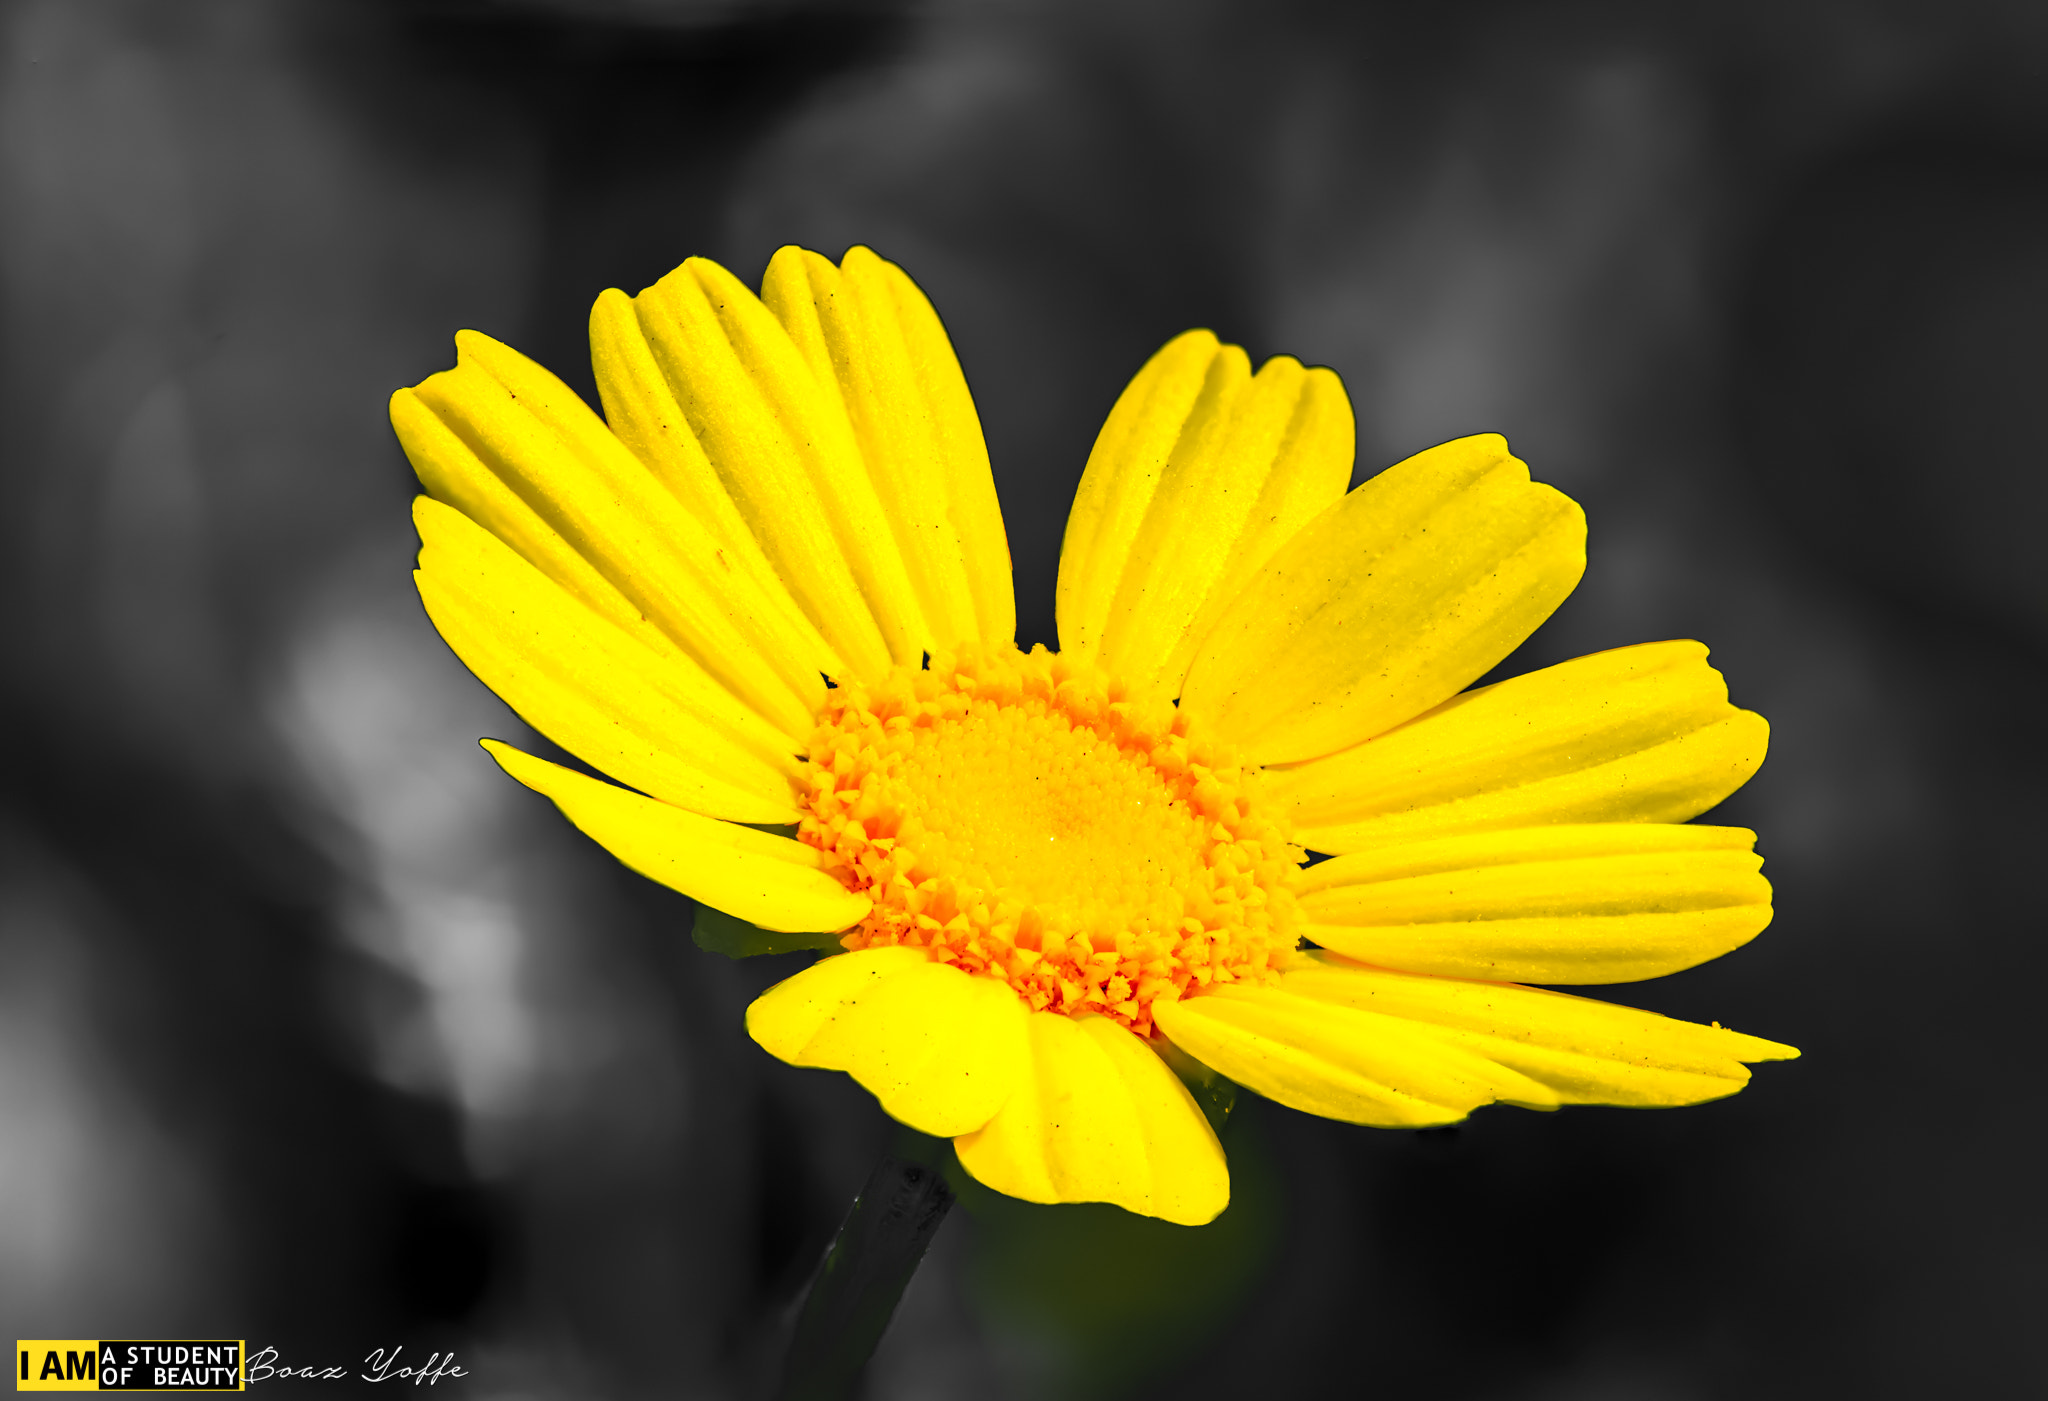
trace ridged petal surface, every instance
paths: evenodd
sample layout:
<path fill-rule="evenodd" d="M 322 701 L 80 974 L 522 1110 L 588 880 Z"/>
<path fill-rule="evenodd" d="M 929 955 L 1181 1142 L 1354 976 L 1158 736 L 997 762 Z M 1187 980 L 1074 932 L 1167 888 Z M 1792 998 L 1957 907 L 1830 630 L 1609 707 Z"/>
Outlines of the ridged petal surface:
<path fill-rule="evenodd" d="M 814 648 L 789 599 L 720 567 L 715 539 L 559 379 L 521 355 L 475 332 L 457 334 L 458 365 L 394 396 L 391 415 L 401 441 L 430 494 L 468 515 L 602 612 L 611 612 L 604 594 L 613 591 L 724 685 L 787 733 L 802 734 L 823 695 Z M 602 577 L 610 591 L 589 588 L 589 572 Z M 587 570 L 562 558 L 565 552 L 581 558 Z"/>
<path fill-rule="evenodd" d="M 1291 536 L 1344 495 L 1354 455 L 1354 422 L 1341 382 L 1328 369 L 1307 369 L 1290 357 L 1276 357 L 1252 375 L 1243 351 L 1198 330 L 1182 335 L 1152 358 L 1122 395 L 1099 437 L 1080 485 L 1062 553 L 1058 606 L 1063 647 L 1099 661 L 1141 688 L 1177 694 L 1197 645 L 1245 578 L 1255 575 Z"/>
<path fill-rule="evenodd" d="M 1684 821 L 1716 805 L 1751 777 L 1765 757 L 1769 728 L 1761 716 L 1729 705 L 1725 684 L 1697 641 L 1668 641 L 1622 648 L 1587 656 L 1462 694 L 1387 733 L 1322 758 L 1267 770 L 1267 793 L 1291 808 L 1295 839 L 1314 851 L 1342 853 L 1434 836 L 1556 823 Z"/>
<path fill-rule="evenodd" d="M 419 497 L 413 513 L 424 546 L 415 578 L 430 617 L 450 647 L 474 673 L 539 731 L 611 777 L 654 797 L 710 816 L 751 823 L 794 823 L 800 766 L 794 740 L 777 732 L 682 653 L 654 651 L 586 606 L 469 518 L 429 497 Z"/>
<path fill-rule="evenodd" d="M 850 249 L 839 267 L 817 254 L 786 246 L 770 261 L 761 298 L 790 336 L 823 390 L 836 394 L 852 427 L 865 467 L 887 515 L 927 626 L 924 650 L 971 641 L 1007 642 L 1015 636 L 1015 608 L 1009 551 L 980 424 L 951 343 L 926 297 L 903 271 L 862 246 Z"/>
<path fill-rule="evenodd" d="M 1060 651 L 1084 658 L 1096 657 L 1130 547 L 1142 526 L 1172 452 L 1212 375 L 1236 379 L 1248 376 L 1248 362 L 1241 349 L 1222 347 L 1211 332 L 1196 330 L 1177 336 L 1151 358 L 1118 398 L 1096 440 L 1068 515 L 1059 564 L 1056 604 Z"/>
<path fill-rule="evenodd" d="M 846 1071 L 873 1094 L 892 1117 L 922 1132 L 949 1137 L 980 1129 L 1012 1097 L 1028 1059 L 1025 1006 L 1007 984 L 928 959 L 922 950 L 886 947 L 832 956 L 768 990 L 748 1008 L 748 1032 L 766 1049 L 788 1063 Z"/>
<path fill-rule="evenodd" d="M 1295 880 L 1307 939 L 1348 956 L 1384 967 L 1458 977 L 1568 984 L 1623 982 L 1660 976 L 1708 961 L 1750 940 L 1769 923 L 1771 891 L 1753 851 L 1754 834 L 1744 829 L 1670 824 L 1566 825 L 1457 836 L 1339 856 L 1311 867 Z"/>
<path fill-rule="evenodd" d="M 1154 1009 L 1155 1020 L 1175 1043 L 1218 1072 L 1281 1103 L 1320 1116 L 1382 1127 L 1421 1127 L 1456 1122 L 1478 1106 L 1503 1100 L 1541 1109 L 1560 1102 L 1546 1087 L 1483 1055 L 1395 1017 L 1302 995 L 1283 986 L 1233 986 Z"/>
<path fill-rule="evenodd" d="M 489 467 L 411 388 L 394 393 L 389 412 L 395 431 L 417 475 L 432 499 L 449 505 L 490 532 L 586 606 L 656 651 L 679 652 L 676 644 L 588 560 Z"/>
<path fill-rule="evenodd" d="M 860 921 L 872 906 L 866 898 L 852 894 L 822 869 L 817 851 L 788 838 L 709 818 L 585 776 L 490 739 L 482 745 L 513 778 L 551 799 L 570 821 L 629 868 L 677 891 L 764 928 L 790 932 L 843 930 Z"/>
<path fill-rule="evenodd" d="M 749 526 L 734 497 L 704 451 L 666 379 L 641 328 L 634 301 L 616 288 L 602 293 L 592 307 L 589 327 L 593 368 L 610 428 L 714 539 L 713 557 L 721 572 L 733 574 L 786 600 L 789 613 L 800 620 L 805 640 L 804 659 L 819 672 L 836 675 L 846 670 L 844 661 L 798 602 Z"/>
<path fill-rule="evenodd" d="M 651 454 L 662 451 L 668 404 L 680 415 L 746 529 L 844 664 L 860 676 L 877 677 L 893 663 L 916 663 L 927 628 L 903 557 L 834 383 L 820 378 L 774 314 L 727 270 L 705 259 L 691 259 L 631 300 L 607 292 L 594 313 L 594 363 L 601 394 L 626 441 Z"/>
<path fill-rule="evenodd" d="M 1655 1107 L 1698 1103 L 1732 1094 L 1748 1082 L 1747 1062 L 1796 1058 L 1793 1048 L 1720 1028 L 1688 1023 L 1641 1010 L 1514 984 L 1442 978 L 1370 968 L 1331 954 L 1318 954 L 1281 976 L 1277 988 L 1225 988 L 1154 1012 L 1170 1037 L 1212 1068 L 1269 1096 L 1310 1112 L 1367 1123 L 1449 1122 L 1464 1113 L 1448 1085 L 1435 1084 L 1426 1057 L 1412 1071 L 1401 1046 L 1419 1044 L 1487 1061 L 1510 1083 L 1531 1082 L 1552 1102 Z M 1235 1003 L 1278 1005 L 1298 1023 L 1316 1024 L 1314 1014 L 1299 1010 L 1304 1003 L 1367 1018 L 1350 1024 L 1350 1040 L 1313 1043 L 1305 1051 L 1266 1032 L 1287 1033 L 1287 1016 L 1238 1011 Z M 1371 1085 L 1401 1092 L 1392 1109 L 1416 1114 L 1415 1105 L 1433 1106 L 1441 1118 L 1399 1118 L 1381 1107 Z M 1526 1088 L 1497 1098 L 1541 1106 Z M 1359 1059 L 1385 1068 L 1376 1076 L 1358 1068 Z"/>
<path fill-rule="evenodd" d="M 1584 569 L 1584 518 L 1575 502 L 1535 482 L 1498 436 L 1484 435 L 1441 445 L 1386 470 L 1351 493 L 1284 544 L 1265 567 L 1244 579 L 1197 650 L 1183 688 L 1182 705 L 1251 759 L 1268 764 L 1313 759 L 1380 734 L 1444 701 L 1489 669 L 1530 634 L 1574 588 Z"/>
<path fill-rule="evenodd" d="M 1029 1060 L 1014 1095 L 984 1128 L 955 1140 L 960 1163 L 981 1182 L 1009 1195 L 1044 1203 L 1102 1201 L 1188 1226 L 1210 1222 L 1229 1202 L 1228 1172 L 1221 1146 L 1185 1086 L 1136 1035 L 1106 1018 L 1039 1012 L 1028 1017 Z"/>

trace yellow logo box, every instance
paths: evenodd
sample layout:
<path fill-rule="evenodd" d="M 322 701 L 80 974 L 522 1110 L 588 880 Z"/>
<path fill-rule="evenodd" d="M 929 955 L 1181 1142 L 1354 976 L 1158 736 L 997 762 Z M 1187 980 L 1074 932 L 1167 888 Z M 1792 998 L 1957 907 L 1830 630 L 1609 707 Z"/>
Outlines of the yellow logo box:
<path fill-rule="evenodd" d="M 17 1340 L 16 1391 L 243 1391 L 245 1347 L 243 1340 Z"/>

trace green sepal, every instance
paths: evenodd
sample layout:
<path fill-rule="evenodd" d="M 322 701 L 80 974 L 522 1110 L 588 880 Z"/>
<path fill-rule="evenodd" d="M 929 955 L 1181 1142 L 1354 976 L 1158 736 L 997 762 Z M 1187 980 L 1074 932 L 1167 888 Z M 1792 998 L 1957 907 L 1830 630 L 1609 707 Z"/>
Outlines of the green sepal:
<path fill-rule="evenodd" d="M 735 959 L 811 950 L 841 952 L 840 934 L 830 932 L 785 932 L 762 929 L 723 911 L 700 904 L 695 909 L 691 931 L 692 939 L 700 949 Z"/>

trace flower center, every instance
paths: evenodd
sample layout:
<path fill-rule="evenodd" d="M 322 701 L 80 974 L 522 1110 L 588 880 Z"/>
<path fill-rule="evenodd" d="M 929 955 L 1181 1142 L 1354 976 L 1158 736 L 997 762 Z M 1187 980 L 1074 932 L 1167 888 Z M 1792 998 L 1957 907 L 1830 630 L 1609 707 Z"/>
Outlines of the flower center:
<path fill-rule="evenodd" d="M 811 785 L 798 835 L 825 854 L 827 870 L 875 903 L 870 915 L 842 941 L 850 949 L 896 944 L 921 947 L 967 971 L 1003 977 L 1036 1010 L 1103 1013 L 1149 1036 L 1152 1005 L 1226 982 L 1269 980 L 1295 949 L 1297 916 L 1284 879 L 1303 855 L 1256 803 L 1255 773 L 1203 738 L 1170 701 L 1134 699 L 1112 678 L 1039 647 L 1027 655 L 1006 646 L 935 656 L 928 669 L 898 668 L 873 686 L 849 681 L 830 691 L 810 748 Z"/>

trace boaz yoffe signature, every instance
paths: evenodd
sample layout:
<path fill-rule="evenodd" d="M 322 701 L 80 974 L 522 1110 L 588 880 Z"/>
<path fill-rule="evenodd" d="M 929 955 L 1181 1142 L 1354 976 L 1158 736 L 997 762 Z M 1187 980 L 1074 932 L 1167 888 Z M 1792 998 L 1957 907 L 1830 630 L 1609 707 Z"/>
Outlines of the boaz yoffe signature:
<path fill-rule="evenodd" d="M 433 1385 L 444 1379 L 456 1379 L 468 1376 L 469 1372 L 456 1364 L 452 1350 L 444 1356 L 438 1352 L 431 1354 L 426 1362 L 417 1366 L 399 1364 L 402 1347 L 374 1349 L 364 1360 L 364 1370 L 358 1374 L 341 1367 L 291 1366 L 279 1362 L 277 1349 L 267 1346 L 247 1357 L 244 1370 L 246 1381 L 251 1385 L 266 1380 L 343 1380 L 355 1375 L 368 1382 L 409 1381 L 415 1385 Z"/>

